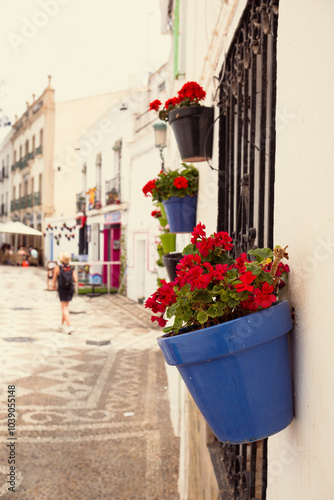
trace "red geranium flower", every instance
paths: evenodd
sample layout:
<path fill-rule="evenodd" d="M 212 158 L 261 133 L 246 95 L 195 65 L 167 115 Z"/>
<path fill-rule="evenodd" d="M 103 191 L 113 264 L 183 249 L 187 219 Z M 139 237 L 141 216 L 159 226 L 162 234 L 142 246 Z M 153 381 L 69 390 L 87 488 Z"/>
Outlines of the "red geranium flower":
<path fill-rule="evenodd" d="M 256 278 L 257 277 L 253 275 L 251 271 L 247 271 L 240 276 L 240 281 L 243 283 L 237 284 L 236 283 L 235 287 L 238 292 L 246 291 L 246 290 L 251 292 L 254 288 L 251 284 Z"/>
<path fill-rule="evenodd" d="M 200 223 L 198 223 L 196 227 L 194 229 L 192 233 L 191 243 L 194 244 L 196 244 L 198 238 L 201 237 L 205 237 L 206 235 L 205 231 L 203 230 L 207 227 L 204 224 Z"/>
<path fill-rule="evenodd" d="M 151 180 L 146 183 L 146 184 L 142 189 L 143 192 L 146 197 L 149 197 L 147 196 L 152 195 L 152 192 L 155 188 L 156 190 L 155 182 L 157 181 L 153 180 Z"/>
<path fill-rule="evenodd" d="M 158 111 L 161 105 L 162 104 L 160 100 L 157 99 L 153 101 L 149 104 L 149 110 Z"/>
<path fill-rule="evenodd" d="M 188 186 L 188 181 L 185 177 L 181 176 L 180 176 L 176 178 L 175 179 L 173 183 L 174 185 L 177 189 L 186 189 Z"/>
<path fill-rule="evenodd" d="M 274 287 L 266 282 L 264 284 L 263 282 L 262 291 L 260 288 L 256 288 L 254 291 L 255 296 L 258 303 L 262 308 L 266 308 L 271 307 L 272 303 L 276 302 L 276 297 L 277 296 L 273 295 Z"/>
<path fill-rule="evenodd" d="M 181 100 L 189 99 L 191 101 L 198 101 L 204 99 L 206 95 L 206 93 L 200 85 L 195 82 L 187 82 L 187 83 L 183 85 L 183 86 L 178 93 L 178 97 L 179 96 Z"/>
<path fill-rule="evenodd" d="M 152 322 L 157 321 L 160 327 L 165 327 L 167 323 L 167 320 L 163 319 L 163 316 L 158 316 L 160 317 L 154 316 L 152 316 L 151 319 Z"/>

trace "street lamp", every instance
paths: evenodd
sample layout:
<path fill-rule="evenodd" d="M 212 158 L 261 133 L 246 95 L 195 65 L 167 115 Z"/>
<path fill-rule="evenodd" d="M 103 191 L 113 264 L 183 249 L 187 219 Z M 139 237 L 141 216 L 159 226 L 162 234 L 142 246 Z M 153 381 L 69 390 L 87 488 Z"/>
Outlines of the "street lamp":
<path fill-rule="evenodd" d="M 161 170 L 164 171 L 164 161 L 163 150 L 166 146 L 166 135 L 167 127 L 165 122 L 161 121 L 156 123 L 153 126 L 155 134 L 155 145 L 159 150 L 162 163 L 161 166 Z"/>

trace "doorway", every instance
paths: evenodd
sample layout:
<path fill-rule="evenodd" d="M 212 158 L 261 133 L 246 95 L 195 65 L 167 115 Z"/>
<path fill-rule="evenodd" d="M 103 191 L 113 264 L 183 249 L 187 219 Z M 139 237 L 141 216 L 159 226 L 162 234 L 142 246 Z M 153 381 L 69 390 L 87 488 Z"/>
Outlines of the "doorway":
<path fill-rule="evenodd" d="M 120 224 L 111 224 L 104 226 L 104 261 L 120 261 L 121 250 L 120 246 L 121 231 Z M 117 288 L 119 287 L 120 273 L 120 264 L 115 264 L 110 266 L 110 283 L 112 287 Z M 107 275 L 108 269 L 107 271 L 108 266 L 104 265 L 103 268 L 103 283 L 107 283 L 108 279 Z"/>

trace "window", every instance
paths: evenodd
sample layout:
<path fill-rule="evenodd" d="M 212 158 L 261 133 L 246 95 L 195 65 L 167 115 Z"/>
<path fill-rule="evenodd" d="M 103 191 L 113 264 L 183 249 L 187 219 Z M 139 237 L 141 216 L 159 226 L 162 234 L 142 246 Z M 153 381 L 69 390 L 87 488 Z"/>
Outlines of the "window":
<path fill-rule="evenodd" d="M 32 152 L 34 155 L 35 151 L 35 135 L 33 135 L 32 140 Z"/>
<path fill-rule="evenodd" d="M 115 144 L 113 147 L 114 153 L 114 180 L 115 188 L 117 192 L 119 201 L 121 198 L 121 179 L 122 157 L 122 139 L 119 139 Z"/>
<path fill-rule="evenodd" d="M 101 205 L 101 189 L 102 169 L 102 157 L 101 153 L 99 153 L 96 158 L 96 186 L 95 199 L 95 203 L 94 207 L 100 207 Z"/>
<path fill-rule="evenodd" d="M 40 132 L 40 146 L 43 150 L 43 129 L 41 129 Z"/>
<path fill-rule="evenodd" d="M 248 0 L 245 10 L 235 34 L 220 73 L 219 90 L 219 105 L 221 111 L 219 125 L 219 177 L 218 200 L 218 230 L 228 231 L 233 238 L 235 257 L 255 246 L 272 248 L 273 239 L 275 156 L 276 70 L 277 30 L 278 22 L 278 0 L 268 3 L 263 0 Z M 267 477 L 267 439 L 250 444 L 234 445 L 219 443 L 218 476 L 227 478 L 231 489 L 231 498 L 255 499 L 266 499 Z"/>

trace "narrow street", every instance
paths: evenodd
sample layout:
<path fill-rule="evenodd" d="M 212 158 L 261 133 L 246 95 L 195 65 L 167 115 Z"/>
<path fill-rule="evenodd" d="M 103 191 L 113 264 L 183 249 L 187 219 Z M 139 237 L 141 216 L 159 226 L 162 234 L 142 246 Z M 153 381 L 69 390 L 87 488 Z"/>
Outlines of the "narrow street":
<path fill-rule="evenodd" d="M 170 421 L 164 361 L 155 341 L 160 332 L 153 327 L 143 306 L 118 296 L 75 297 L 70 305 L 71 318 L 75 331 L 71 336 L 60 332 L 60 304 L 56 292 L 46 291 L 46 273 L 45 269 L 0 266 L 0 346 L 1 441 L 0 454 L 0 498 L 20 500 L 177 500 L 178 440 L 174 435 Z M 8 419 L 7 398 L 15 398 L 15 421 Z M 8 491 L 10 479 L 15 485 L 15 493 Z M 9 459 L 15 459 L 14 468 L 10 470 Z"/>

